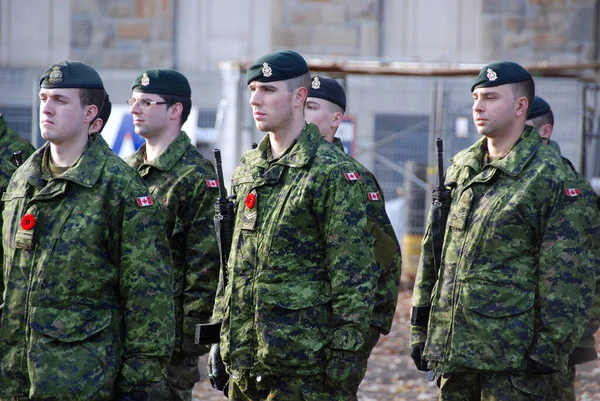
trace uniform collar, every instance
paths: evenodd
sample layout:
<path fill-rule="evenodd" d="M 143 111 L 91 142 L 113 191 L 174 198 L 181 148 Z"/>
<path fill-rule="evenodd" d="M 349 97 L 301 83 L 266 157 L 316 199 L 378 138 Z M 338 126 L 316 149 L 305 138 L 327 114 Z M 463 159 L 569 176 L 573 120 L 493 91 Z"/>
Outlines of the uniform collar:
<path fill-rule="evenodd" d="M 487 166 L 496 168 L 511 176 L 518 176 L 533 156 L 543 144 L 543 142 L 538 132 L 532 126 L 526 126 L 519 140 L 505 156 L 491 161 Z M 469 167 L 478 173 L 482 168 L 481 164 L 484 155 L 487 150 L 486 141 L 488 140 L 484 137 L 479 140 L 475 144 L 461 152 L 451 159 L 451 163 L 459 167 Z"/>
<path fill-rule="evenodd" d="M 308 164 L 315 155 L 319 145 L 324 140 L 320 135 L 319 131 L 316 125 L 312 123 L 305 124 L 301 133 L 293 145 L 291 145 L 282 156 L 277 159 L 273 164 L 298 168 Z M 269 137 L 267 133 L 263 138 L 257 147 L 246 152 L 242 159 L 242 163 L 247 163 L 253 167 L 257 167 L 268 168 L 269 164 L 267 159 L 269 143 Z"/>
<path fill-rule="evenodd" d="M 172 169 L 188 150 L 188 148 L 192 146 L 191 141 L 184 131 L 180 131 L 180 132 L 176 139 L 156 158 L 150 161 L 145 161 L 146 151 L 146 144 L 144 143 L 132 157 L 133 162 L 132 166 L 138 170 L 141 166 L 145 166 L 154 167 L 162 171 L 168 171 Z"/>
<path fill-rule="evenodd" d="M 334 146 L 341 150 L 345 152 L 343 144 L 340 138 L 336 137 L 334 137 L 332 142 Z"/>
<path fill-rule="evenodd" d="M 82 154 L 66 172 L 54 179 L 71 181 L 79 185 L 90 188 L 97 182 L 101 174 L 108 155 L 111 150 L 101 135 L 95 134 L 90 134 L 86 148 Z M 35 186 L 39 190 L 45 186 L 45 182 L 52 179 L 49 173 L 44 175 L 42 166 L 47 163 L 50 156 L 50 144 L 46 143 L 27 160 L 23 166 L 23 175 L 31 185 Z"/>

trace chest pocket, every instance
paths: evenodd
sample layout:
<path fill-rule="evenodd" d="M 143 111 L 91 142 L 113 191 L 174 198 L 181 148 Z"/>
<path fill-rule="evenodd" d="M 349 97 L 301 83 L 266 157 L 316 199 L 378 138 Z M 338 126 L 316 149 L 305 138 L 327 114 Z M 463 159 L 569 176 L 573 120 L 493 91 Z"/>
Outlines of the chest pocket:
<path fill-rule="evenodd" d="M 463 230 L 466 224 L 469 214 L 471 208 L 473 204 L 473 200 L 474 196 L 472 188 L 469 187 L 461 192 L 459 197 L 451 209 L 451 213 L 448 219 L 448 225 L 458 229 Z"/>

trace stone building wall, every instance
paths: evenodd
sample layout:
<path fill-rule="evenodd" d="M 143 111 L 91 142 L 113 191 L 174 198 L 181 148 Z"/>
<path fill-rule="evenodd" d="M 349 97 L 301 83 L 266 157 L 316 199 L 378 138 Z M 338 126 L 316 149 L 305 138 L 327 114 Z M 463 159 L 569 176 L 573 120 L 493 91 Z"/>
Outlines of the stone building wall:
<path fill-rule="evenodd" d="M 172 67 L 174 63 L 174 14 L 175 0 L 71 0 L 71 47 L 70 58 L 79 60 L 101 68 L 140 68 L 148 66 L 161 67 Z"/>
<path fill-rule="evenodd" d="M 594 47 L 598 47 L 599 37 L 595 39 L 594 14 L 600 11 L 594 8 L 595 0 L 483 0 L 483 25 L 484 44 L 481 56 L 482 60 L 510 59 L 531 62 L 547 62 L 553 64 L 583 63 L 593 61 Z"/>

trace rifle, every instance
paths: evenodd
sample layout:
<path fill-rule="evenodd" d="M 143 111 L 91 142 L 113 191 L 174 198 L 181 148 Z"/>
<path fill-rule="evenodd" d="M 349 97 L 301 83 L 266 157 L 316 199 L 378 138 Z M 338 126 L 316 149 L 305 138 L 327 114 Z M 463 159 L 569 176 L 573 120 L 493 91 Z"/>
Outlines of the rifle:
<path fill-rule="evenodd" d="M 434 271 L 435 279 L 438 280 L 438 274 L 441 264 L 441 256 L 446 226 L 451 200 L 451 190 L 444 186 L 443 148 L 443 142 L 441 138 L 436 138 L 436 144 L 438 167 L 438 186 L 432 191 L 432 218 L 431 225 L 432 247 L 434 262 Z"/>
<path fill-rule="evenodd" d="M 224 184 L 221 154 L 219 149 L 214 149 L 215 166 L 217 174 L 219 190 L 219 196 L 215 203 L 215 210 L 214 223 L 220 257 L 220 280 L 223 284 L 223 290 L 227 287 L 227 261 L 230 251 L 232 242 L 234 223 L 234 203 L 227 195 Z M 219 343 L 222 321 L 209 323 L 197 324 L 195 334 L 195 344 L 200 345 L 206 345 Z"/>

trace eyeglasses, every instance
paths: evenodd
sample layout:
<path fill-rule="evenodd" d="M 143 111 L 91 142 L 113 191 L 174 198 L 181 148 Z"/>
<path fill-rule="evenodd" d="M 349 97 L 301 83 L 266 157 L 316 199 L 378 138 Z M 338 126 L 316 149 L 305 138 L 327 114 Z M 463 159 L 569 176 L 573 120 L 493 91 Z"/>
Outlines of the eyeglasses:
<path fill-rule="evenodd" d="M 143 99 L 139 99 L 131 98 L 127 100 L 127 104 L 131 106 L 133 106 L 136 102 L 140 108 L 145 109 L 152 105 L 170 104 L 168 103 L 170 102 L 162 101 L 150 101 Z"/>

